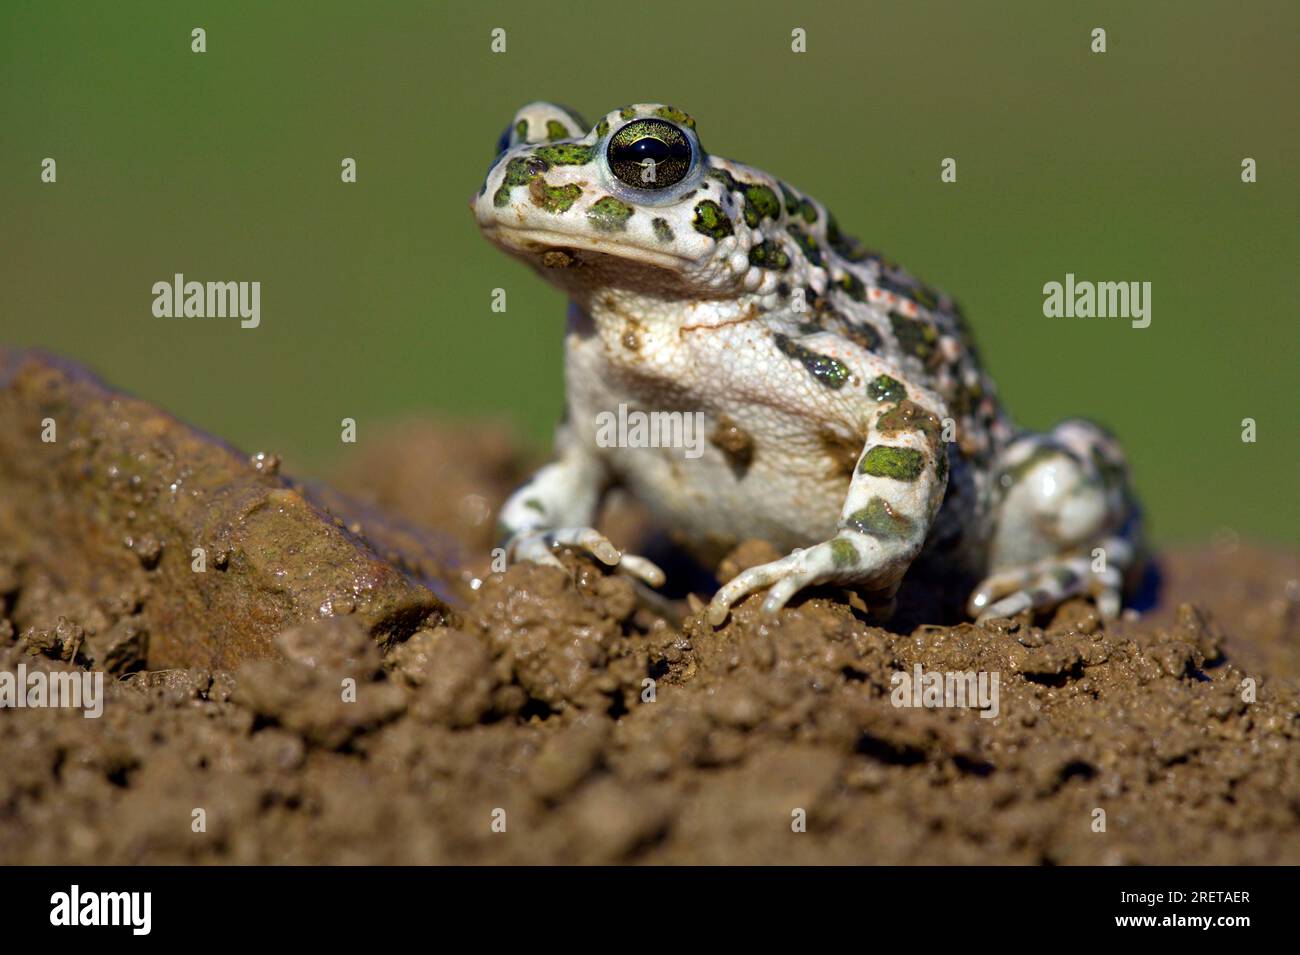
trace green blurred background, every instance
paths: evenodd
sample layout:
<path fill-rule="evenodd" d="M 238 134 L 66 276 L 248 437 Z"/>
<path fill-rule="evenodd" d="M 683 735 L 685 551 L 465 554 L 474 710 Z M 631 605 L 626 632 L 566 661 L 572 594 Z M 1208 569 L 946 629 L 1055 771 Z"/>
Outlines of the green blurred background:
<path fill-rule="evenodd" d="M 0 343 L 43 346 L 89 363 L 107 378 L 246 448 L 279 451 L 309 470 L 324 470 L 353 449 L 339 442 L 339 419 L 357 418 L 361 443 L 386 420 L 410 413 L 511 419 L 538 444 L 547 440 L 561 407 L 562 296 L 479 238 L 467 204 L 515 107 L 534 98 L 562 101 L 590 118 L 630 101 L 667 101 L 694 113 L 706 148 L 768 169 L 825 201 L 847 229 L 961 300 L 1007 403 L 1021 424 L 1042 428 L 1075 413 L 1109 424 L 1126 444 L 1157 540 L 1166 543 L 1228 532 L 1294 546 L 1300 526 L 1296 307 L 1299 6 L 1297 2 L 996 3 L 566 2 L 85 3 L 5 0 L 0 6 Z M 1142 331 L 1121 320 L 1045 319 L 1040 288 L 1070 270 L 1081 279 L 1152 281 L 1153 324 Z M 262 281 L 262 327 L 244 331 L 236 321 L 153 318 L 152 284 L 180 272 L 193 279 Z M 958 159 L 958 183 L 939 183 L 940 160 Z M 357 158 L 359 183 L 340 183 L 340 160 Z M 490 312 L 491 288 L 508 289 L 508 313 Z M 1109 52 L 1092 55 L 1089 32 L 1106 27 Z M 40 161 L 58 160 L 58 184 L 40 183 Z M 1244 156 L 1259 161 L 1257 184 L 1239 181 Z M 808 53 L 790 53 L 792 28 L 807 30 Z M 1242 418 L 1258 420 L 1258 443 L 1241 443 Z M 190 30 L 206 28 L 208 52 L 190 52 Z M 508 52 L 489 51 L 492 28 L 507 29 Z"/>

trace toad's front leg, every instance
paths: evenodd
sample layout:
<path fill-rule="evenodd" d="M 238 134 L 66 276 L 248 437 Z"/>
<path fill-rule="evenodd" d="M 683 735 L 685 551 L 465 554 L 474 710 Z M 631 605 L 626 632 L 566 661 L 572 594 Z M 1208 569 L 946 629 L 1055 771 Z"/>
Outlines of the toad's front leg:
<path fill-rule="evenodd" d="M 604 466 L 590 451 L 561 431 L 557 444 L 559 459 L 542 468 L 508 498 L 500 513 L 500 538 L 504 543 L 507 559 L 513 562 L 526 561 L 564 568 L 554 552 L 556 548 L 568 547 L 588 553 L 607 565 L 615 567 L 657 588 L 666 580 L 661 569 L 645 558 L 623 553 L 593 527 L 603 493 L 609 482 Z"/>
<path fill-rule="evenodd" d="M 766 586 L 769 590 L 762 609 L 770 613 L 779 610 L 801 589 L 818 584 L 837 584 L 892 597 L 914 557 L 919 553 L 944 494 L 947 480 L 947 448 L 939 442 L 939 418 L 908 400 L 881 415 L 857 464 L 834 537 L 805 549 L 797 549 L 783 559 L 745 570 L 720 589 L 709 606 L 707 616 L 713 627 L 723 624 L 731 607 L 743 597 Z"/>

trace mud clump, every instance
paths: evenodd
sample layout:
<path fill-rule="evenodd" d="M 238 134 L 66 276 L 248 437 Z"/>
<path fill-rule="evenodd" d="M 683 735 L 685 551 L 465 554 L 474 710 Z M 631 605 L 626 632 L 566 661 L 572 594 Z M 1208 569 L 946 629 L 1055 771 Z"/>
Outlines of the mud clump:
<path fill-rule="evenodd" d="M 383 664 L 377 646 L 361 622 L 351 616 L 312 622 L 285 630 L 274 641 L 288 661 L 260 660 L 247 662 L 239 669 L 233 699 L 255 714 L 260 723 L 284 727 L 309 742 L 329 749 L 340 749 L 360 733 L 375 729 L 405 712 L 407 700 L 399 688 L 380 679 Z"/>
<path fill-rule="evenodd" d="M 152 543 L 109 563 L 124 516 L 106 491 L 64 491 L 45 518 L 5 503 L 0 536 L 0 671 L 75 674 L 106 670 L 102 718 L 86 720 L 78 709 L 0 709 L 0 863 L 54 863 L 1300 863 L 1300 557 L 1243 548 L 1164 554 L 1161 602 L 1142 617 L 1104 626 L 1088 603 L 1074 600 L 1047 617 L 908 629 L 881 628 L 840 595 L 815 591 L 772 618 L 747 599 L 716 632 L 701 619 L 703 592 L 671 605 L 641 599 L 633 583 L 568 554 L 565 571 L 526 564 L 492 575 L 482 512 L 494 513 L 524 459 L 495 435 L 474 455 L 476 433 L 411 423 L 394 434 L 421 437 L 418 452 L 396 437 L 359 452 L 338 478 L 341 499 L 366 488 L 364 537 L 338 536 L 403 588 L 442 582 L 455 610 L 426 595 L 402 626 L 384 626 L 363 599 L 352 613 L 262 616 L 257 654 L 194 654 L 161 666 L 155 640 L 196 648 L 230 637 L 213 619 L 243 612 L 244 603 L 161 619 L 151 608 L 194 599 L 164 593 L 181 578 L 166 575 L 181 524 L 139 529 L 162 545 L 151 571 Z M 917 674 L 997 676 L 996 705 L 918 706 L 903 686 Z M 750 542 L 723 561 L 731 568 L 764 558 L 765 545 Z M 64 576 L 50 554 L 84 555 L 78 575 Z M 617 542 L 639 524 L 614 512 L 608 525 Z M 30 463 L 0 471 L 21 490 Z"/>

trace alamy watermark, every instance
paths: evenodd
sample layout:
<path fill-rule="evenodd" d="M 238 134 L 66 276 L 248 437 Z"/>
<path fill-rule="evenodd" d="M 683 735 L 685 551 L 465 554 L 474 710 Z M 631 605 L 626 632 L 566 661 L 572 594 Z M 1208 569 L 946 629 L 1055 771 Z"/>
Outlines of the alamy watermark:
<path fill-rule="evenodd" d="M 51 897 L 50 924 L 54 926 L 130 926 L 133 934 L 139 936 L 150 934 L 152 893 L 147 891 L 113 892 L 82 892 L 78 884 L 72 884 L 69 892 L 56 892 Z"/>
<path fill-rule="evenodd" d="M 172 282 L 160 281 L 151 286 L 154 297 L 152 309 L 154 317 L 173 318 L 217 318 L 238 317 L 242 328 L 256 328 L 260 323 L 260 281 L 212 281 L 206 282 L 186 281 L 182 273 L 176 273 Z"/>
<path fill-rule="evenodd" d="M 705 441 L 703 412 L 675 412 L 628 410 L 626 403 L 619 403 L 617 412 L 603 411 L 596 415 L 596 444 L 603 448 L 683 448 L 685 458 L 696 459 L 702 456 Z"/>
<path fill-rule="evenodd" d="M 980 710 L 980 718 L 996 718 L 1000 713 L 999 698 L 1000 673 L 993 671 L 959 671 L 953 672 L 925 671 L 919 663 L 914 666 L 913 672 L 897 671 L 891 676 L 891 703 L 898 708 L 971 708 Z"/>
<path fill-rule="evenodd" d="M 1053 281 L 1044 284 L 1042 291 L 1044 296 L 1043 313 L 1045 317 L 1114 318 L 1128 318 L 1133 328 L 1147 328 L 1151 322 L 1151 282 L 1104 282 L 1076 281 L 1074 273 L 1067 273 L 1064 283 Z"/>
<path fill-rule="evenodd" d="M 102 671 L 47 672 L 40 670 L 27 671 L 26 664 L 19 663 L 16 672 L 0 671 L 0 708 L 79 708 L 84 710 L 83 718 L 98 719 L 103 713 L 104 675 Z"/>

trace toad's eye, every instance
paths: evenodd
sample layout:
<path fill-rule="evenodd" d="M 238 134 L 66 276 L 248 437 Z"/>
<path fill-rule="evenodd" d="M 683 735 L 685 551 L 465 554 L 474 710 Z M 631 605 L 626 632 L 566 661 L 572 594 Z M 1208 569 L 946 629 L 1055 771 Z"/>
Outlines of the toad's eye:
<path fill-rule="evenodd" d="M 642 189 L 663 189 L 681 182 L 690 173 L 692 162 L 692 147 L 687 135 L 672 123 L 654 119 L 644 119 L 629 123 L 618 130 L 610 140 L 606 154 L 610 169 L 619 180 L 630 186 Z"/>

